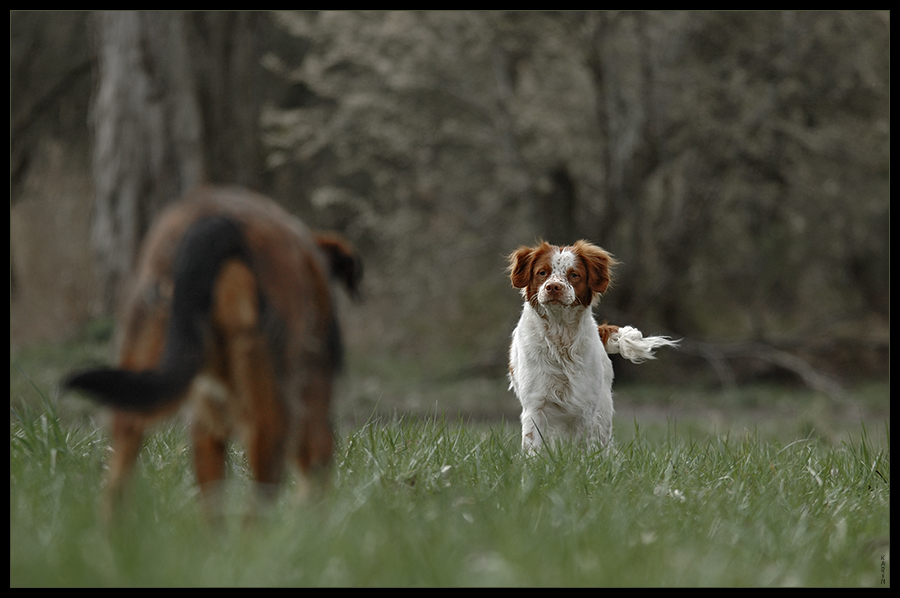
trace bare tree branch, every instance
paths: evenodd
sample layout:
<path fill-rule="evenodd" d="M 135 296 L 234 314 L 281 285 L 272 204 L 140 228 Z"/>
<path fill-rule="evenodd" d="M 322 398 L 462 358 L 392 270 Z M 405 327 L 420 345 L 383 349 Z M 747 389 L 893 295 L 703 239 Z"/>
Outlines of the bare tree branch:
<path fill-rule="evenodd" d="M 758 359 L 795 374 L 810 388 L 824 393 L 835 401 L 842 402 L 846 401 L 846 393 L 841 384 L 832 377 L 820 371 L 803 358 L 763 342 L 746 342 L 724 343 L 708 342 L 685 339 L 680 346 L 680 352 L 702 358 L 710 364 L 724 387 L 731 388 L 735 385 L 734 369 L 728 362 L 737 359 L 749 358 Z"/>

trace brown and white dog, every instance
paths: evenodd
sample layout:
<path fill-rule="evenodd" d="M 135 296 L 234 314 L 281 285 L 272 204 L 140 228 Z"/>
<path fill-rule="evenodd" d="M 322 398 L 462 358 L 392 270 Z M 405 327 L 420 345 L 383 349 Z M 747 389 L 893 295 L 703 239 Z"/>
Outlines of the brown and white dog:
<path fill-rule="evenodd" d="M 513 287 L 520 289 L 524 300 L 523 310 L 512 336 L 509 363 L 510 387 L 521 402 L 522 447 L 527 452 L 535 452 L 545 440 L 562 437 L 578 438 L 604 446 L 611 440 L 613 405 L 612 395 L 613 367 L 608 354 L 617 353 L 635 363 L 654 358 L 653 353 L 658 347 L 674 345 L 678 342 L 661 336 L 644 337 L 639 330 L 629 326 L 597 325 L 591 309 L 609 286 L 615 260 L 604 250 L 585 241 L 579 241 L 570 246 L 555 246 L 544 242 L 534 247 L 521 247 L 509 256 L 510 277 Z"/>
<path fill-rule="evenodd" d="M 327 471 L 332 459 L 333 439 L 329 418 L 333 376 L 341 363 L 341 340 L 329 279 L 340 278 L 352 293 L 357 289 L 361 267 L 351 248 L 337 236 L 315 236 L 304 224 L 268 198 L 240 188 L 199 187 L 162 213 L 147 235 L 119 321 L 118 367 L 77 372 L 64 381 L 66 387 L 86 392 L 113 411 L 107 493 L 108 507 L 113 508 L 139 453 L 144 434 L 151 425 L 185 407 L 189 414 L 194 463 L 205 507 L 213 509 L 212 491 L 225 474 L 226 443 L 232 436 L 241 440 L 261 495 L 267 499 L 273 495 L 288 459 L 294 461 L 304 475 Z"/>

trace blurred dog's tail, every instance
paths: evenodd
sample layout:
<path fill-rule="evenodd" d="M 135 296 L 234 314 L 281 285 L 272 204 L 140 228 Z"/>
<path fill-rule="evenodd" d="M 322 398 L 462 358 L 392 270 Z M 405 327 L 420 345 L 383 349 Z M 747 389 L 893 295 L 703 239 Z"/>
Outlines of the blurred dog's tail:
<path fill-rule="evenodd" d="M 173 263 L 173 292 L 171 312 L 162 359 L 155 370 L 135 371 L 112 368 L 104 368 L 75 372 L 64 381 L 64 387 L 86 392 L 102 404 L 127 411 L 150 412 L 173 402 L 182 397 L 205 362 L 211 327 L 211 313 L 214 289 L 221 267 L 229 259 L 238 258 L 249 264 L 250 258 L 240 226 L 228 217 L 212 216 L 199 220 L 190 226 L 182 238 Z"/>
<path fill-rule="evenodd" d="M 641 331 L 631 326 L 616 327 L 605 324 L 599 327 L 599 331 L 609 354 L 618 354 L 634 363 L 639 363 L 656 358 L 654 353 L 657 348 L 668 346 L 677 347 L 680 340 L 673 340 L 669 337 L 663 336 L 654 336 L 644 337 Z"/>

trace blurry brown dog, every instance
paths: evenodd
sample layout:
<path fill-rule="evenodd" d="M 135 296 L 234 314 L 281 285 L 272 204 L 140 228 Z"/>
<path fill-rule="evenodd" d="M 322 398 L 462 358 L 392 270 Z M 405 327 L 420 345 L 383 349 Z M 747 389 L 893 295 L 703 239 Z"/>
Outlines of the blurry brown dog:
<path fill-rule="evenodd" d="M 164 212 L 149 231 L 120 318 L 118 368 L 82 371 L 67 378 L 64 386 L 86 392 L 113 410 L 111 448 L 107 486 L 107 514 L 111 514 L 136 460 L 148 427 L 185 406 L 189 414 L 194 463 L 205 507 L 214 509 L 212 491 L 225 474 L 226 442 L 234 436 L 241 440 L 261 496 L 270 500 L 282 476 L 286 459 L 293 460 L 304 475 L 328 471 L 334 449 L 329 417 L 333 377 L 341 362 L 341 342 L 329 278 L 339 278 L 354 295 L 360 278 L 360 263 L 349 246 L 338 236 L 315 236 L 305 225 L 268 198 L 239 188 L 199 187 Z"/>

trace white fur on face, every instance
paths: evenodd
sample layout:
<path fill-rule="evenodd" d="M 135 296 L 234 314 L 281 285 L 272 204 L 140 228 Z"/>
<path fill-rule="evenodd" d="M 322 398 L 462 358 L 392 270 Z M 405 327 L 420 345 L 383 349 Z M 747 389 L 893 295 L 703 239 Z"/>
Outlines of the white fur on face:
<path fill-rule="evenodd" d="M 569 280 L 569 272 L 577 266 L 578 258 L 572 251 L 566 249 L 555 252 L 550 258 L 551 270 L 548 277 L 542 284 L 538 292 L 538 302 L 542 304 L 559 303 L 565 306 L 569 306 L 576 302 L 576 292 Z"/>

